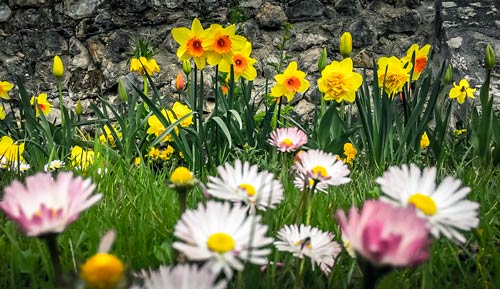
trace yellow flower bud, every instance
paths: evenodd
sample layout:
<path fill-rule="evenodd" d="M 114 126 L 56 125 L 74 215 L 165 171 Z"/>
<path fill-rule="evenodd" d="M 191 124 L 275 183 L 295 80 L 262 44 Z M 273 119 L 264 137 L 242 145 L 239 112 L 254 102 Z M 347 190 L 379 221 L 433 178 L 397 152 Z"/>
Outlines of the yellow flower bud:
<path fill-rule="evenodd" d="M 350 32 L 344 32 L 341 37 L 340 40 L 340 51 L 341 55 L 345 58 L 348 58 L 350 55 L 352 51 L 352 34 L 351 36 Z"/>
<path fill-rule="evenodd" d="M 184 73 L 188 76 L 191 71 L 191 64 L 189 60 L 183 60 L 182 66 L 183 68 Z"/>
<path fill-rule="evenodd" d="M 443 80 L 445 85 L 451 83 L 453 75 L 453 69 L 451 65 L 452 64 L 449 64 L 445 72 Z"/>
<path fill-rule="evenodd" d="M 494 51 L 490 44 L 487 44 L 486 48 L 485 57 L 485 64 L 487 68 L 488 69 L 490 70 L 495 66 L 496 60 L 495 52 Z"/>
<path fill-rule="evenodd" d="M 118 283 L 123 282 L 125 268 L 121 260 L 113 255 L 105 253 L 97 253 L 86 261 L 82 266 L 80 275 L 85 282 L 86 288 L 93 289 L 112 289 L 117 288 Z"/>
<path fill-rule="evenodd" d="M 326 66 L 327 64 L 327 52 L 326 48 L 323 48 L 323 50 L 318 61 L 318 69 L 320 73 L 321 73 Z"/>
<path fill-rule="evenodd" d="M 62 77 L 64 73 L 64 67 L 63 63 L 61 59 L 57 54 L 53 59 L 53 75 L 57 77 Z"/>
<path fill-rule="evenodd" d="M 80 116 L 82 114 L 83 110 L 82 106 L 81 101 L 79 98 L 76 104 L 75 111 L 75 112 L 77 116 Z"/>

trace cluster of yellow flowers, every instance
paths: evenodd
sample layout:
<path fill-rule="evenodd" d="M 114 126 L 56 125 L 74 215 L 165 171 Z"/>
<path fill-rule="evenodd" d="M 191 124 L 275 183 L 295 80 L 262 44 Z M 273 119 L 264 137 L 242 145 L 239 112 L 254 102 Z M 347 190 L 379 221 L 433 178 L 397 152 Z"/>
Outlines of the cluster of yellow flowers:
<path fill-rule="evenodd" d="M 344 151 L 344 155 L 345 157 L 342 161 L 347 164 L 352 165 L 355 158 L 358 152 L 357 150 L 352 143 L 345 143 L 343 147 Z"/>
<path fill-rule="evenodd" d="M 234 68 L 235 79 L 242 77 L 248 80 L 256 79 L 257 73 L 253 66 L 257 61 L 250 57 L 252 46 L 250 42 L 244 37 L 235 34 L 237 28 L 234 24 L 224 28 L 218 24 L 213 24 L 206 30 L 203 28 L 199 19 L 195 18 L 192 22 L 191 28 L 181 27 L 172 29 L 171 33 L 173 38 L 180 46 L 177 51 L 177 55 L 181 61 L 193 59 L 197 69 L 204 69 L 207 63 L 212 66 L 218 65 L 219 71 L 229 73 L 231 64 Z"/>
<path fill-rule="evenodd" d="M 114 125 L 112 126 L 112 130 L 110 128 L 108 125 L 105 125 L 104 128 L 104 133 L 99 136 L 99 141 L 103 144 L 108 144 L 112 147 L 116 147 L 116 141 L 112 133 L 112 131 L 113 129 L 113 131 L 120 140 L 122 137 L 122 132 L 120 131 L 119 130 L 116 125 Z"/>
<path fill-rule="evenodd" d="M 72 149 L 70 159 L 72 163 L 72 166 L 81 169 L 82 171 L 86 171 L 86 169 L 94 163 L 95 155 L 94 151 L 90 149 L 85 149 L 79 146 L 74 146 Z"/>
<path fill-rule="evenodd" d="M 151 148 L 148 154 L 148 157 L 153 161 L 160 160 L 165 161 L 171 159 L 172 156 L 174 152 L 174 148 L 171 146 L 169 145 L 165 148 L 160 149 L 153 147 Z"/>
<path fill-rule="evenodd" d="M 192 111 L 188 106 L 183 104 L 179 102 L 175 102 L 170 111 L 165 109 L 161 111 L 163 116 L 171 123 L 173 123 L 183 117 L 192 112 Z M 156 115 L 153 115 L 148 118 L 148 123 L 149 127 L 146 134 L 153 134 L 158 137 L 162 135 L 166 129 L 163 124 Z M 187 127 L 193 124 L 193 116 L 191 115 L 182 120 L 179 124 L 183 127 Z M 173 139 L 171 133 L 164 135 L 162 141 L 165 142 L 172 141 Z M 178 135 L 178 128 L 175 126 L 174 130 Z"/>

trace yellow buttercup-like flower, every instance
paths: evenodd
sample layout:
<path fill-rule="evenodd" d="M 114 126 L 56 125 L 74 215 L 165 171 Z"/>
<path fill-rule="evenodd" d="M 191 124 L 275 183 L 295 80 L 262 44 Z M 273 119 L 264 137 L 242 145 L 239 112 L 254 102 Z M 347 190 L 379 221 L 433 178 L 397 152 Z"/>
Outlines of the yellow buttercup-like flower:
<path fill-rule="evenodd" d="M 363 80 L 361 75 L 353 71 L 353 63 L 351 58 L 346 58 L 340 62 L 334 61 L 322 70 L 321 77 L 318 81 L 318 89 L 325 94 L 324 99 L 327 100 L 334 100 L 338 102 L 345 100 L 349 102 L 354 102 L 357 91 L 361 85 Z"/>
<path fill-rule="evenodd" d="M 385 92 L 391 97 L 396 93 L 401 91 L 405 83 L 409 81 L 410 73 L 412 66 L 410 63 L 405 66 L 405 65 L 401 60 L 394 56 L 390 57 L 381 57 L 378 61 L 378 79 L 379 87 L 382 88 L 383 87 Z"/>
<path fill-rule="evenodd" d="M 343 162 L 351 165 L 353 164 L 353 160 L 354 160 L 358 152 L 357 150 L 352 143 L 345 143 L 343 147 L 344 151 L 344 155 L 345 157 L 343 160 Z"/>
<path fill-rule="evenodd" d="M 252 51 L 252 47 L 251 43 L 247 41 L 244 48 L 239 51 L 234 51 L 232 59 L 233 59 L 233 68 L 235 81 L 242 77 L 248 80 L 254 80 L 257 75 L 256 69 L 252 66 L 258 61 L 250 57 L 251 51 Z M 229 73 L 231 64 L 223 60 L 219 65 L 219 69 L 220 71 Z"/>
<path fill-rule="evenodd" d="M 16 144 L 14 140 L 11 137 L 7 136 L 3 136 L 0 140 L 0 159 L 4 159 L 5 158 L 9 164 L 15 162 L 24 162 L 24 157 L 23 159 L 22 155 L 24 152 L 25 143 L 18 144 Z"/>
<path fill-rule="evenodd" d="M 80 275 L 85 282 L 87 289 L 114 289 L 118 288 L 119 283 L 124 280 L 124 275 L 125 267 L 121 260 L 115 256 L 107 253 L 97 253 L 86 261 L 81 267 Z"/>
<path fill-rule="evenodd" d="M 421 137 L 420 144 L 421 149 L 425 149 L 430 145 L 430 141 L 428 136 L 426 132 L 425 131 Z"/>
<path fill-rule="evenodd" d="M 427 64 L 428 60 L 428 55 L 431 47 L 428 43 L 421 48 L 420 49 L 418 44 L 413 44 L 409 48 L 405 57 L 401 59 L 404 63 L 411 63 L 413 55 L 414 53 L 415 55 L 414 66 L 412 79 L 414 80 L 418 80 L 421 74 L 425 68 Z"/>
<path fill-rule="evenodd" d="M 63 63 L 61 59 L 57 54 L 53 59 L 53 68 L 52 66 L 53 75 L 57 77 L 62 77 L 64 73 L 64 67 Z"/>
<path fill-rule="evenodd" d="M 42 93 L 35 97 L 34 95 L 30 100 L 30 104 L 35 106 L 35 102 L 36 100 L 36 105 L 35 109 L 37 118 L 40 114 L 40 110 L 42 111 L 44 115 L 48 115 L 50 113 L 52 105 L 47 101 L 47 95 L 46 93 Z"/>
<path fill-rule="evenodd" d="M 6 115 L 3 109 L 4 108 L 0 106 L 0 120 L 4 120 L 6 117 Z"/>
<path fill-rule="evenodd" d="M 466 97 L 473 98 L 471 99 L 475 98 L 474 95 L 474 91 L 475 93 L 476 89 L 470 88 L 468 81 L 465 79 L 461 79 L 463 80 L 460 80 L 459 84 L 454 83 L 454 87 L 450 90 L 449 94 L 449 98 L 451 99 L 455 99 L 456 97 L 458 104 L 463 104 L 465 101 Z"/>
<path fill-rule="evenodd" d="M 6 100 L 10 99 L 9 95 L 6 93 L 9 91 L 14 87 L 14 85 L 6 81 L 0 81 L 0 98 L 6 99 Z"/>
<path fill-rule="evenodd" d="M 196 181 L 194 177 L 192 172 L 187 168 L 186 167 L 178 166 L 173 172 L 170 177 L 170 183 L 171 181 L 173 187 L 176 188 L 187 188 L 192 187 L 195 183 Z"/>
<path fill-rule="evenodd" d="M 310 83 L 305 79 L 306 75 L 304 72 L 297 69 L 297 62 L 294 61 L 290 63 L 286 69 L 283 74 L 279 74 L 275 76 L 276 83 L 274 87 L 271 89 L 270 96 L 275 97 L 279 101 L 282 96 L 285 96 L 289 103 L 297 92 L 302 93 L 306 91 L 310 87 Z"/>
<path fill-rule="evenodd" d="M 203 69 L 206 65 L 206 57 L 205 50 L 203 44 L 204 43 L 205 31 L 202 26 L 198 18 L 194 18 L 192 22 L 191 29 L 185 27 L 173 28 L 171 32 L 173 38 L 180 46 L 177 51 L 177 56 L 181 61 L 188 60 L 192 57 L 198 69 Z"/>
<path fill-rule="evenodd" d="M 71 160 L 73 166 L 75 167 L 79 167 L 82 171 L 86 170 L 88 166 L 92 165 L 94 162 L 94 151 L 90 149 L 83 149 L 82 147 L 78 146 L 74 146 L 71 152 L 70 160 Z"/>
<path fill-rule="evenodd" d="M 233 57 L 234 51 L 239 51 L 244 49 L 247 41 L 243 36 L 235 35 L 236 27 L 234 24 L 224 28 L 218 24 L 212 24 L 206 32 L 206 36 L 203 42 L 203 49 L 206 51 L 208 64 L 214 66 L 219 64 L 223 60 L 228 63 L 233 63 Z"/>

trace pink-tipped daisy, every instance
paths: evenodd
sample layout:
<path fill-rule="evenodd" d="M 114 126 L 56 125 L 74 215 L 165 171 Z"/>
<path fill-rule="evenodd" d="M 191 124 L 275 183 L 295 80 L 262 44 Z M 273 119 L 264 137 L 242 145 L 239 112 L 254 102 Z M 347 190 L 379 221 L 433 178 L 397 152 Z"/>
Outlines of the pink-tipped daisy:
<path fill-rule="evenodd" d="M 291 127 L 287 128 L 278 128 L 273 131 L 270 135 L 268 142 L 272 145 L 278 148 L 279 151 L 284 152 L 292 152 L 297 150 L 298 148 L 307 143 L 307 136 L 303 131 L 296 127 Z"/>
<path fill-rule="evenodd" d="M 247 215 L 247 208 L 238 205 L 233 207 L 228 202 L 222 203 L 210 201 L 205 205 L 200 204 L 197 209 L 186 211 L 176 225 L 174 235 L 181 240 L 174 243 L 173 247 L 185 255 L 189 261 L 206 261 L 204 266 L 217 274 L 223 271 L 229 280 L 233 274 L 233 269 L 239 271 L 243 270 L 245 262 L 260 265 L 267 264 L 267 256 L 272 251 L 265 247 L 273 242 L 272 238 L 266 237 L 268 226 L 260 224 L 260 215 Z"/>
<path fill-rule="evenodd" d="M 0 203 L 0 207 L 10 219 L 19 224 L 25 233 L 29 236 L 38 236 L 51 233 L 60 233 L 70 224 L 77 220 L 80 213 L 101 199 L 102 194 L 91 195 L 95 188 L 90 179 L 83 180 L 81 176 L 74 178 L 72 173 L 66 172 L 60 172 L 55 180 L 50 173 L 37 173 L 36 175 L 27 177 L 24 185 L 15 179 L 6 189 L 3 199 Z"/>
<path fill-rule="evenodd" d="M 258 171 L 257 165 L 251 165 L 247 162 L 242 162 L 236 159 L 234 167 L 228 163 L 217 168 L 218 173 L 218 177 L 210 176 L 207 186 L 207 191 L 209 195 L 222 199 L 234 202 L 242 202 L 247 206 L 252 214 L 256 209 L 261 210 L 265 210 L 268 208 L 275 208 L 276 204 L 280 203 L 283 199 L 283 187 L 281 183 L 275 179 L 273 174 L 267 171 Z"/>
<path fill-rule="evenodd" d="M 289 226 L 284 226 L 278 233 L 279 240 L 274 242 L 277 249 L 281 251 L 291 252 L 296 257 L 302 259 L 307 256 L 311 259 L 312 266 L 318 265 L 325 274 L 329 274 L 337 256 L 341 250 L 339 244 L 333 241 L 334 235 L 329 232 L 323 232 L 317 228 L 301 224 L 300 227 L 294 224 Z"/>

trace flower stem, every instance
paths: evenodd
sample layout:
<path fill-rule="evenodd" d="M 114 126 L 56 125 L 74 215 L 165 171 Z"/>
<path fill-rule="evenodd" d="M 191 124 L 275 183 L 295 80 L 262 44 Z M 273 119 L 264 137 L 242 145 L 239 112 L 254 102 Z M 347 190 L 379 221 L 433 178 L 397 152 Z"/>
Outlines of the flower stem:
<path fill-rule="evenodd" d="M 186 209 L 187 199 L 187 195 L 188 191 L 186 190 L 178 190 L 179 206 L 180 217 L 184 213 Z"/>
<path fill-rule="evenodd" d="M 298 289 L 302 287 L 301 285 L 303 284 L 303 276 L 305 264 L 305 260 L 304 257 L 301 261 L 300 265 L 297 269 L 296 277 L 293 289 Z"/>
<path fill-rule="evenodd" d="M 61 125 L 64 126 L 65 122 L 63 110 L 64 104 L 63 102 L 62 87 L 61 77 L 57 77 L 57 84 L 59 95 L 61 119 Z"/>
<path fill-rule="evenodd" d="M 308 193 L 309 195 L 307 183 L 304 183 L 304 187 L 303 187 L 301 200 L 297 212 L 295 223 L 299 223 L 301 220 L 303 216 L 304 210 L 307 205 L 308 201 Z"/>
<path fill-rule="evenodd" d="M 53 266 L 55 278 L 55 288 L 62 288 L 63 282 L 62 269 L 61 264 L 59 258 L 57 240 L 57 234 L 48 234 L 42 237 L 42 238 L 45 242 L 48 249 L 51 261 Z"/>
<path fill-rule="evenodd" d="M 143 78 L 143 94 L 146 96 L 148 96 L 148 80 L 146 75 L 144 75 Z"/>

